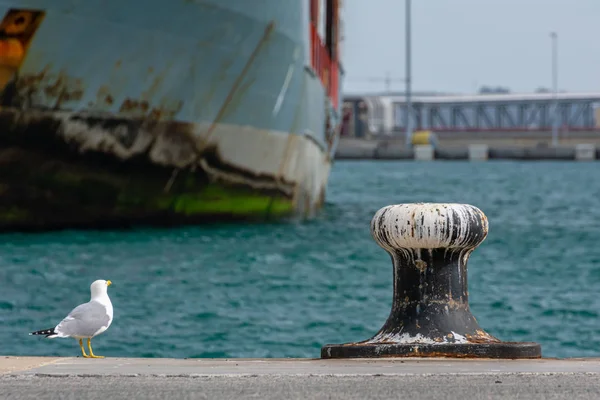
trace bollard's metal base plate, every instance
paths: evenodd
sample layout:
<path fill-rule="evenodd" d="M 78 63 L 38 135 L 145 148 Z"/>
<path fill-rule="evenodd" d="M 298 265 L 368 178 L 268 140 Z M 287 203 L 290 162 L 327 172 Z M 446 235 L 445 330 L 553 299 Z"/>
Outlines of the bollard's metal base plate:
<path fill-rule="evenodd" d="M 476 343 L 454 344 L 412 344 L 356 343 L 325 345 L 321 350 L 321 359 L 345 358 L 371 358 L 404 357 L 435 357 L 513 359 L 534 358 L 541 358 L 541 345 L 533 342 L 499 342 L 497 343 Z"/>

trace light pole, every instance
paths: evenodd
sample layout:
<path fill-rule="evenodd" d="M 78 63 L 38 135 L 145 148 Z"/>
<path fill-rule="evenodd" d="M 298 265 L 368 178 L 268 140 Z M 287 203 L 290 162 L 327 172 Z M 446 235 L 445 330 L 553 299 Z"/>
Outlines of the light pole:
<path fill-rule="evenodd" d="M 385 80 L 385 84 L 387 95 L 390 95 L 391 91 L 391 78 L 389 70 L 386 74 Z"/>
<path fill-rule="evenodd" d="M 552 144 L 555 148 L 558 144 L 558 91 L 557 50 L 557 32 L 551 32 L 550 34 L 552 41 L 552 70 L 553 92 L 553 103 L 552 126 Z"/>
<path fill-rule="evenodd" d="M 406 147 L 411 147 L 412 139 L 411 112 L 412 107 L 411 100 L 411 24 L 410 26 L 411 19 L 410 0 L 405 0 L 405 4 L 406 8 L 405 12 L 406 44 L 405 42 L 406 60 L 406 88 L 405 92 L 406 98 L 406 131 L 405 135 Z"/>

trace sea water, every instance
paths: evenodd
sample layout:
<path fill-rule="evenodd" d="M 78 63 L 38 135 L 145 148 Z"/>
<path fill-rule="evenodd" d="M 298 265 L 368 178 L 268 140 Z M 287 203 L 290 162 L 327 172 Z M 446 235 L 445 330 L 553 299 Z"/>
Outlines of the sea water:
<path fill-rule="evenodd" d="M 489 236 L 471 256 L 468 273 L 471 310 L 483 328 L 504 341 L 535 341 L 541 343 L 544 357 L 600 356 L 600 245 L 600 169 L 597 163 L 553 162 L 414 162 L 348 161 L 335 163 L 331 174 L 326 206 L 315 219 L 305 222 L 283 222 L 264 224 L 227 224 L 169 229 L 145 229 L 126 231 L 68 231 L 37 234 L 0 235 L 0 355 L 79 356 L 76 340 L 27 336 L 30 331 L 54 327 L 73 307 L 89 300 L 89 284 L 96 279 L 111 279 L 109 291 L 114 307 L 114 320 L 110 329 L 93 340 L 94 352 L 102 356 L 127 357 L 319 357 L 321 345 L 364 340 L 375 334 L 389 315 L 392 297 L 392 269 L 389 256 L 370 238 L 369 223 L 374 213 L 385 205 L 409 202 L 456 202 L 476 205 L 489 217 Z"/>

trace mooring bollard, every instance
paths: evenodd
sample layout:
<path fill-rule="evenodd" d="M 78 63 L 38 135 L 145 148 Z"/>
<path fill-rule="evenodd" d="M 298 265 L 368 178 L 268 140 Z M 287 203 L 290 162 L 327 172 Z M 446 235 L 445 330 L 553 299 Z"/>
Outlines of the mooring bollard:
<path fill-rule="evenodd" d="M 417 203 L 393 205 L 382 208 L 376 213 L 371 222 L 371 232 L 375 241 L 391 255 L 394 270 L 394 288 L 392 309 L 387 321 L 375 336 L 363 342 L 326 345 L 321 348 L 321 358 L 407 357 L 510 358 L 541 358 L 541 345 L 531 342 L 503 342 L 484 331 L 471 313 L 468 301 L 467 278 L 467 261 L 472 251 L 487 238 L 488 222 L 484 213 L 476 207 L 464 204 Z"/>

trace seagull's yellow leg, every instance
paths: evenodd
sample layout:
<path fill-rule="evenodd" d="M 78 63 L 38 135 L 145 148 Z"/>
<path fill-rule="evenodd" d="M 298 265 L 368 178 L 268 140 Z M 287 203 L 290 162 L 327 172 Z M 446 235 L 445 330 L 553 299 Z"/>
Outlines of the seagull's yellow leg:
<path fill-rule="evenodd" d="M 94 355 L 92 350 L 91 343 L 91 339 L 89 338 L 88 337 L 87 342 L 90 355 L 91 358 L 104 358 L 104 356 L 98 356 Z"/>
<path fill-rule="evenodd" d="M 79 342 L 82 354 L 84 358 L 88 358 L 89 357 L 86 353 L 83 346 L 83 342 L 82 339 L 79 339 Z"/>

